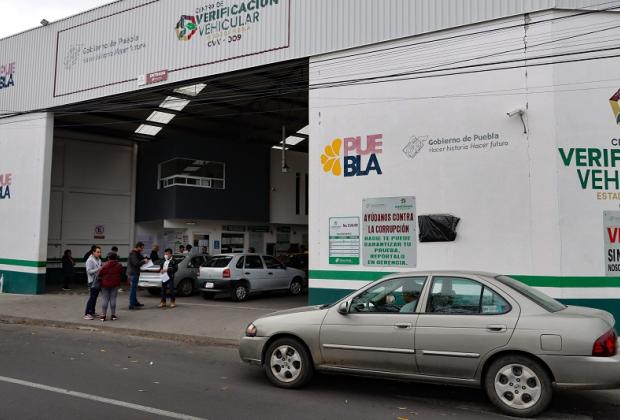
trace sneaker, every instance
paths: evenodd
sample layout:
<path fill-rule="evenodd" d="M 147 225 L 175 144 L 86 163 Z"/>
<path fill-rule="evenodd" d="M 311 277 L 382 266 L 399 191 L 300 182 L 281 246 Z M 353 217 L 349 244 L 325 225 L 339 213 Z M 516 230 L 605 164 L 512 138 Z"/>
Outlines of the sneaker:
<path fill-rule="evenodd" d="M 165 301 L 161 301 L 163 302 L 160 302 L 158 306 L 160 307 L 158 308 L 165 308 L 166 306 L 166 305 Z"/>
<path fill-rule="evenodd" d="M 174 302 L 175 301 L 171 302 L 169 306 L 171 307 L 169 308 L 174 308 L 176 307 L 176 303 Z"/>
<path fill-rule="evenodd" d="M 101 315 L 99 318 L 101 322 L 105 322 L 106 321 L 106 317 L 105 315 Z"/>
<path fill-rule="evenodd" d="M 118 318 L 116 315 L 112 315 L 111 317 L 111 321 L 115 321 L 119 319 Z"/>
<path fill-rule="evenodd" d="M 87 314 L 85 315 L 84 315 L 83 319 L 88 320 L 94 320 L 94 319 L 93 315 Z"/>

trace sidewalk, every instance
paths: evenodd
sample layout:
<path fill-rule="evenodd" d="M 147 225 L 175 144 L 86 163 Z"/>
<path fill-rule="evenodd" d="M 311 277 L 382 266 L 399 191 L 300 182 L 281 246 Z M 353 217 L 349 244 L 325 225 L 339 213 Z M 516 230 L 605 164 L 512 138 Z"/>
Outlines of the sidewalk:
<path fill-rule="evenodd" d="M 172 340 L 209 345 L 236 346 L 247 325 L 258 317 L 276 311 L 306 304 L 307 296 L 293 297 L 282 295 L 259 297 L 241 303 L 233 302 L 228 299 L 205 300 L 197 296 L 176 299 L 177 308 L 158 308 L 159 299 L 140 291 L 138 298 L 145 305 L 141 310 L 128 311 L 128 292 L 119 293 L 117 304 L 118 321 L 82 320 L 87 299 L 86 289 L 64 293 L 50 293 L 42 295 L 26 295 L 0 294 L 0 323 L 22 324 L 81 329 Z M 101 309 L 99 299 L 97 305 L 98 313 Z"/>

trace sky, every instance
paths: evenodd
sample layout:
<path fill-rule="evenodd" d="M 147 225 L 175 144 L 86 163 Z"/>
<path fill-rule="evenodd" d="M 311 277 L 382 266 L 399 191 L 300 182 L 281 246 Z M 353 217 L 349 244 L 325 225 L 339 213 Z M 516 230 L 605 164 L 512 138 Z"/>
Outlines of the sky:
<path fill-rule="evenodd" d="M 113 0 L 0 0 L 0 39 L 35 27 L 40 26 L 40 20 L 45 19 L 51 22 L 85 11 L 105 4 L 113 2 Z"/>

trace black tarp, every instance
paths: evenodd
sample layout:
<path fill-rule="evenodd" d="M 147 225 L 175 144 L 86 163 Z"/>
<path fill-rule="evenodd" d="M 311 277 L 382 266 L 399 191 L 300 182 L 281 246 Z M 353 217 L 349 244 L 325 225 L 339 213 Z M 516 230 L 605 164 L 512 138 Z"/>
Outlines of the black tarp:
<path fill-rule="evenodd" d="M 460 219 L 452 215 L 446 214 L 434 214 L 432 215 L 422 215 L 418 216 L 419 232 L 419 238 L 420 242 L 433 242 L 454 241 L 457 235 L 456 228 Z"/>

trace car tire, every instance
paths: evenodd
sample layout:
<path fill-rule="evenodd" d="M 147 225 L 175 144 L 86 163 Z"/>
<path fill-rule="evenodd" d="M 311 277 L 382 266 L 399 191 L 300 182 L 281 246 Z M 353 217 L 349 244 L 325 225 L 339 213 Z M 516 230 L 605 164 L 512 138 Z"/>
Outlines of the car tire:
<path fill-rule="evenodd" d="M 148 288 L 147 290 L 150 295 L 155 296 L 160 296 L 161 294 L 161 289 L 157 288 Z"/>
<path fill-rule="evenodd" d="M 302 387 L 308 383 L 313 376 L 314 368 L 311 358 L 305 346 L 299 340 L 292 338 L 281 338 L 273 342 L 268 348 L 265 354 L 264 366 L 266 375 L 273 385 L 283 388 L 293 389 Z"/>
<path fill-rule="evenodd" d="M 193 280 L 190 278 L 185 278 L 180 281 L 176 287 L 176 292 L 177 296 L 186 297 L 191 295 L 193 291 Z"/>
<path fill-rule="evenodd" d="M 247 284 L 243 283 L 238 283 L 232 287 L 232 292 L 231 294 L 233 301 L 240 302 L 247 300 L 248 294 L 249 294 L 249 290 Z"/>
<path fill-rule="evenodd" d="M 300 295 L 303 291 L 303 283 L 302 281 L 298 276 L 291 281 L 289 288 L 289 291 L 291 295 L 296 296 Z"/>
<path fill-rule="evenodd" d="M 487 370 L 484 378 L 485 390 L 491 402 L 505 414 L 518 417 L 533 417 L 543 412 L 551 402 L 553 390 L 550 376 L 546 369 L 538 362 L 531 358 L 519 355 L 509 355 L 501 357 L 493 362 Z"/>

